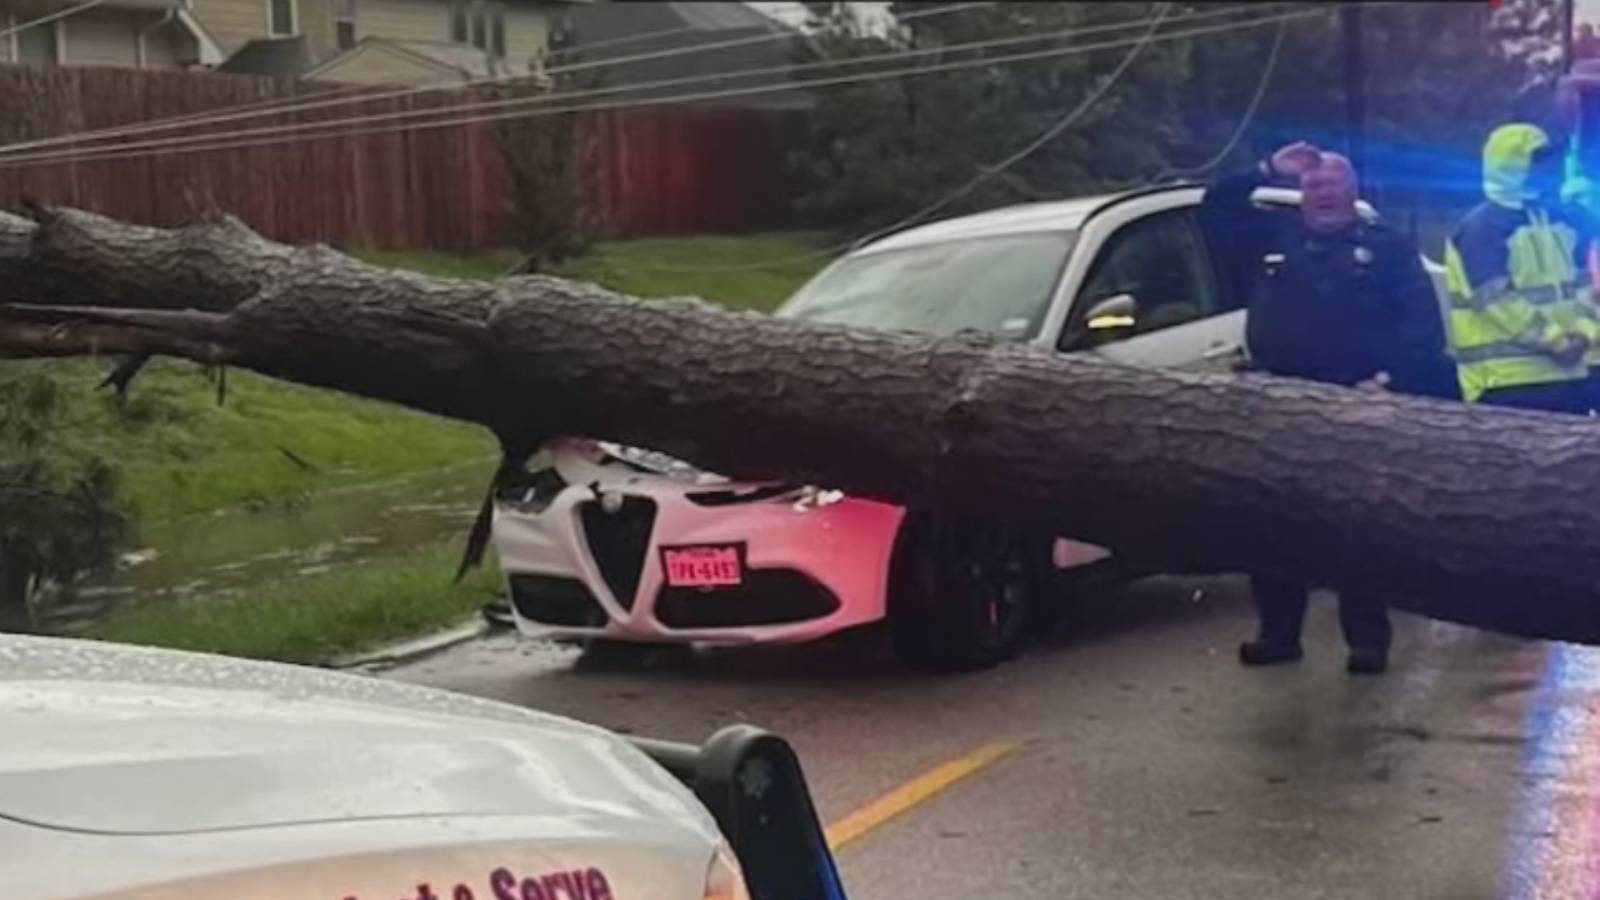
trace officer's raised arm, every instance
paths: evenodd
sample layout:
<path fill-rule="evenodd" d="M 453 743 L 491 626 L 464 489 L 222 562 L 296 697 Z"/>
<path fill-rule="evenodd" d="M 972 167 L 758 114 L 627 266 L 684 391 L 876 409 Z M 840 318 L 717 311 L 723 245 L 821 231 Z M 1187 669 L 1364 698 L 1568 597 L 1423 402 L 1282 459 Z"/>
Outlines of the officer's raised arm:
<path fill-rule="evenodd" d="M 1297 184 L 1301 175 L 1320 164 L 1321 152 L 1306 142 L 1297 142 L 1281 148 L 1268 159 L 1260 161 L 1249 169 L 1220 177 L 1207 187 L 1200 208 L 1200 223 L 1208 241 L 1226 269 L 1253 264 L 1262 252 L 1272 233 L 1273 225 L 1269 216 L 1253 205 L 1252 196 L 1258 188 L 1276 182 Z"/>

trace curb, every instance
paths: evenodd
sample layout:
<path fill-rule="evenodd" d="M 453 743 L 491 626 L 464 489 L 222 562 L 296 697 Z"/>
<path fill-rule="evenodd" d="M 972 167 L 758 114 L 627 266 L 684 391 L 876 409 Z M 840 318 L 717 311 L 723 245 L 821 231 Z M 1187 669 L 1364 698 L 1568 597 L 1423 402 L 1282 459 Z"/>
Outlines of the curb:
<path fill-rule="evenodd" d="M 339 669 L 374 668 L 388 668 L 412 662 L 464 643 L 481 638 L 496 628 L 480 615 L 475 615 L 473 619 L 459 626 L 417 639 L 389 646 L 378 650 L 339 659 L 330 664 L 330 668 Z"/>

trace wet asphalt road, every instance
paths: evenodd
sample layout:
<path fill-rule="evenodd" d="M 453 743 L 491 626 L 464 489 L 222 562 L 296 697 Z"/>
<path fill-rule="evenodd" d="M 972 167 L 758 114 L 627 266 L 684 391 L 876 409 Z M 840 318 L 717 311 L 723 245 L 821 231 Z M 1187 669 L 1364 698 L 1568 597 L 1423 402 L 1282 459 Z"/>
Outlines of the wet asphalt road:
<path fill-rule="evenodd" d="M 995 741 L 1016 743 L 1015 751 L 839 849 L 839 863 L 852 900 L 958 900 L 1001 893 L 1014 898 L 1427 898 L 1600 898 L 1600 651 L 1512 640 L 1400 615 L 1394 668 L 1378 680 L 1347 677 L 1332 602 L 1314 603 L 1304 664 L 1268 670 L 1243 670 L 1233 650 L 1253 621 L 1238 581 L 1157 579 L 1084 603 L 1058 636 L 1004 667 L 975 675 L 939 678 L 903 671 L 870 643 L 739 650 L 699 656 L 667 654 L 641 666 L 616 670 L 575 665 L 576 654 L 499 635 L 385 674 L 561 713 L 627 732 L 697 742 L 722 725 L 744 720 L 776 731 L 797 745 L 824 822 L 830 824 L 928 770 Z"/>

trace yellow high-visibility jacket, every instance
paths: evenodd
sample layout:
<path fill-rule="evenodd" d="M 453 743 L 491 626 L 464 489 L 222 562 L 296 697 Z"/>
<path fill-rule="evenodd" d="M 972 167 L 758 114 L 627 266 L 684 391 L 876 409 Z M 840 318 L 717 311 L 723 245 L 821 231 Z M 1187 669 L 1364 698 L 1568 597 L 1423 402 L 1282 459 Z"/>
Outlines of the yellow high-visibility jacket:
<path fill-rule="evenodd" d="M 1526 193 L 1526 181 L 1533 153 L 1549 143 L 1544 133 L 1531 125 L 1511 125 L 1495 130 L 1484 149 L 1485 191 L 1488 201 L 1469 213 L 1448 240 L 1444 259 L 1450 296 L 1449 337 L 1459 367 L 1464 399 L 1472 402 L 1493 389 L 1584 379 L 1589 369 L 1582 360 L 1565 365 L 1556 358 L 1577 337 L 1600 346 L 1600 316 L 1589 287 L 1586 266 L 1589 249 L 1596 236 L 1592 220 L 1580 210 L 1557 203 L 1546 209 Z"/>

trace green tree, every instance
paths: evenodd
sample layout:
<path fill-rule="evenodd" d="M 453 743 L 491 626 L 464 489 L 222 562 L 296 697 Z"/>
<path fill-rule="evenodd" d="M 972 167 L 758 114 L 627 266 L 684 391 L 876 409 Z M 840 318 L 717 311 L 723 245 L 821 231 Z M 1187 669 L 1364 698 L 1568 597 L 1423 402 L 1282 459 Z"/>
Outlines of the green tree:
<path fill-rule="evenodd" d="M 84 574 L 109 567 L 130 523 L 117 498 L 115 470 L 107 461 L 84 452 L 70 440 L 60 388 L 56 380 L 36 364 L 8 364 L 0 368 L 0 631 L 27 632 L 36 630 L 35 604 L 41 588 L 69 586 Z"/>
<path fill-rule="evenodd" d="M 820 92 L 810 141 L 795 163 L 806 189 L 801 208 L 843 224 L 875 226 L 902 218 L 962 184 L 1048 129 L 1101 83 L 1129 51 L 1123 47 L 1052 59 L 991 65 L 908 78 L 872 79 Z M 941 212 L 953 214 L 1016 201 L 1068 195 L 1097 187 L 1103 180 L 1126 179 L 1161 168 L 1163 147 L 1178 137 L 1179 85 L 1189 76 L 1185 42 L 1159 42 L 1142 49 L 1140 59 L 1074 127 L 1015 166 L 995 176 Z M 943 15 L 906 18 L 936 8 L 938 4 L 896 2 L 889 8 L 901 24 L 890 32 L 873 34 L 837 6 L 811 4 L 815 27 L 808 55 L 817 60 L 844 60 L 897 49 L 931 50 L 987 39 L 1123 24 L 1127 29 L 1084 36 L 1079 44 L 1139 36 L 1158 4 L 1126 3 L 1105 5 L 1004 3 Z M 905 60 L 830 69 L 827 74 L 862 73 L 907 65 Z M 972 51 L 952 51 L 919 59 L 939 61 L 974 58 Z M 1041 42 L 1011 49 L 1038 49 Z"/>
<path fill-rule="evenodd" d="M 508 203 L 512 214 L 512 241 L 524 255 L 524 271 L 541 272 L 587 250 L 607 227 L 599 180 L 601 112 L 563 112 L 512 118 L 495 123 L 493 132 L 506 177 Z M 576 72 L 557 72 L 542 81 L 533 79 L 513 80 L 494 90 L 502 100 L 531 101 L 532 109 L 565 107 L 558 95 L 592 89 L 601 83 L 598 69 L 581 69 Z M 579 55 L 568 49 L 560 58 L 556 70 L 582 62 Z"/>
<path fill-rule="evenodd" d="M 958 214 L 1010 202 L 1085 194 L 1140 184 L 1157 175 L 1207 164 L 1228 146 L 1267 76 L 1262 102 L 1222 166 L 1236 165 L 1288 140 L 1304 138 L 1335 149 L 1347 146 L 1340 20 L 1331 14 L 1297 19 L 1286 24 L 1275 67 L 1266 68 L 1277 27 L 1265 25 L 1152 43 L 1075 126 L 940 214 Z M 807 210 L 848 227 L 873 228 L 914 212 L 1025 145 L 1080 102 L 1128 54 L 1125 46 L 1064 57 L 821 89 L 810 142 L 796 158 Z M 1559 23 L 1549 6 L 1536 0 L 1504 0 L 1499 8 L 1409 3 L 1366 6 L 1367 184 L 1389 211 L 1422 205 L 1456 208 L 1476 196 L 1478 146 L 1493 125 L 1539 111 L 1551 80 Z M 1007 3 L 916 19 L 889 33 L 870 34 L 833 3 L 813 3 L 812 58 L 840 60 L 890 49 L 928 48 L 1013 34 L 1032 34 L 1126 23 L 1128 28 L 1071 39 L 1079 45 L 1137 36 L 1157 4 L 1130 2 L 1103 4 Z M 1172 4 L 1169 18 L 1217 10 L 1215 3 Z M 899 17 L 937 4 L 896 2 L 890 8 Z"/>

